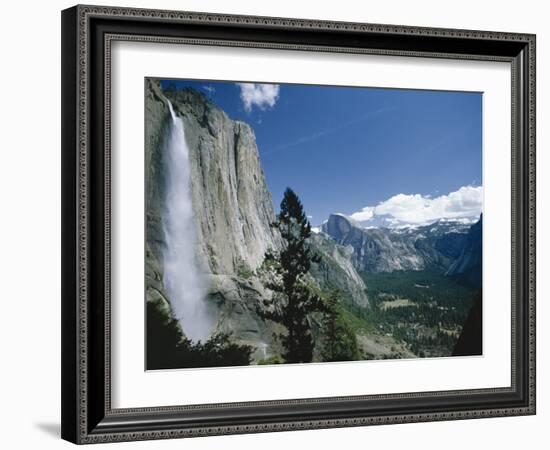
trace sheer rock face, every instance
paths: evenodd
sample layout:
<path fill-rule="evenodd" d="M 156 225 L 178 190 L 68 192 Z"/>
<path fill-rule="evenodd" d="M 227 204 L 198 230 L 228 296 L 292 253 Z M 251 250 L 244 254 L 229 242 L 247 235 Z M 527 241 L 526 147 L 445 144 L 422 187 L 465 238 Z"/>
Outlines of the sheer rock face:
<path fill-rule="evenodd" d="M 170 113 L 159 84 L 147 80 L 145 92 L 145 115 L 147 119 L 145 125 L 145 186 L 146 214 L 145 235 L 146 233 L 145 254 L 146 301 L 157 303 L 158 307 L 166 312 L 170 310 L 169 302 L 162 281 L 163 277 L 162 256 L 164 240 L 161 216 L 162 212 L 164 192 L 162 150 L 162 145 Z"/>
<path fill-rule="evenodd" d="M 398 234 L 394 235 L 385 229 L 373 229 L 367 230 L 355 225 L 351 220 L 342 215 L 332 214 L 323 227 L 324 231 L 340 244 L 351 247 L 353 251 L 353 261 L 358 270 L 376 272 L 390 272 L 396 270 L 419 270 L 424 268 L 424 261 L 418 253 L 414 246 L 414 240 L 405 238 Z"/>
<path fill-rule="evenodd" d="M 357 270 L 371 272 L 391 272 L 397 270 L 422 270 L 430 268 L 445 272 L 461 252 L 466 242 L 466 237 L 469 226 L 448 222 L 438 222 L 428 225 L 405 229 L 397 229 L 379 228 L 365 229 L 355 223 L 352 219 L 340 214 L 332 214 L 323 226 L 323 231 L 335 240 L 338 244 L 350 247 L 353 252 L 352 260 Z"/>
<path fill-rule="evenodd" d="M 203 95 L 192 90 L 179 90 L 165 93 L 172 103 L 176 112 L 184 121 L 185 134 L 190 154 L 192 196 L 196 219 L 200 255 L 212 274 L 235 274 L 240 271 L 255 270 L 262 262 L 267 250 L 276 250 L 280 245 L 280 239 L 271 225 L 275 218 L 272 200 L 260 162 L 253 131 L 247 124 L 232 120 L 221 110 L 207 100 Z"/>
<path fill-rule="evenodd" d="M 344 247 L 337 244 L 334 240 L 324 233 L 312 234 L 312 239 L 313 246 L 321 258 L 320 262 L 312 266 L 311 272 L 313 276 L 322 288 L 328 289 L 335 288 L 351 298 L 353 302 L 359 306 L 364 307 L 368 307 L 368 300 L 366 292 L 366 286 L 363 280 L 358 273 L 352 262 L 353 254 L 353 249 L 349 247 Z"/>
<path fill-rule="evenodd" d="M 471 227 L 468 233 L 464 247 L 458 257 L 449 268 L 446 274 L 455 278 L 459 281 L 475 289 L 480 289 L 482 282 L 482 216 L 479 221 Z"/>
<path fill-rule="evenodd" d="M 146 158 L 146 295 L 148 301 L 162 302 L 161 308 L 170 303 L 163 288 L 162 253 L 165 245 L 162 224 L 166 178 L 163 172 L 163 141 L 170 118 L 167 100 L 171 102 L 176 113 L 183 120 L 191 170 L 191 188 L 198 246 L 197 253 L 198 260 L 209 280 L 209 293 L 207 302 L 218 318 L 216 329 L 232 333 L 239 341 L 252 344 L 272 340 L 272 332 L 255 313 L 261 299 L 269 294 L 252 273 L 263 261 L 266 251 L 278 249 L 281 244 L 280 237 L 271 225 L 275 218 L 271 195 L 267 188 L 252 129 L 246 124 L 229 119 L 227 115 L 194 90 L 163 91 L 157 81 L 147 79 L 145 96 L 146 120 L 145 150 Z"/>
<path fill-rule="evenodd" d="M 163 91 L 157 81 L 147 80 L 146 85 L 146 232 L 147 236 L 146 255 L 147 300 L 169 303 L 162 285 L 162 254 L 164 246 L 162 222 L 165 178 L 163 172 L 162 143 L 170 118 L 167 101 L 171 102 L 176 113 L 183 120 L 191 170 L 191 187 L 198 245 L 197 256 L 209 280 L 209 292 L 207 301 L 217 317 L 216 330 L 232 333 L 236 340 L 256 347 L 255 359 L 262 359 L 280 351 L 272 334 L 283 331 L 275 324 L 261 319 L 257 313 L 261 300 L 271 295 L 254 272 L 262 263 L 267 251 L 279 251 L 282 241 L 277 229 L 271 226 L 275 219 L 274 207 L 261 165 L 253 131 L 248 124 L 232 120 L 220 109 L 199 93 L 191 89 Z M 334 242 L 324 243 L 317 237 L 312 239 L 312 245 L 320 245 L 325 262 L 315 267 L 314 282 L 323 287 L 331 285 L 344 289 L 362 305 L 367 305 L 364 283 L 351 264 L 347 251 Z"/>

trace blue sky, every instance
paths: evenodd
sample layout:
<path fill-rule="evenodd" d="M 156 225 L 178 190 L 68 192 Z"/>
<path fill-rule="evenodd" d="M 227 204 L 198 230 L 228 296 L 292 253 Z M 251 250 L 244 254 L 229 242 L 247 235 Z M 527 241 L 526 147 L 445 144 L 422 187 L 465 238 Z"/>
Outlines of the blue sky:
<path fill-rule="evenodd" d="M 286 186 L 290 187 L 300 196 L 313 225 L 319 224 L 333 212 L 352 214 L 392 199 L 392 205 L 404 199 L 411 205 L 410 199 L 420 199 L 423 206 L 440 197 L 448 204 L 446 195 L 455 192 L 464 193 L 458 197 L 459 209 L 471 200 L 463 196 L 472 192 L 459 188 L 482 185 L 482 93 L 298 85 L 282 84 L 278 85 L 240 84 L 229 82 L 165 80 L 163 86 L 191 87 L 201 91 L 233 118 L 249 123 L 255 132 L 261 160 L 277 211 Z M 440 210 L 440 202 L 428 207 Z"/>

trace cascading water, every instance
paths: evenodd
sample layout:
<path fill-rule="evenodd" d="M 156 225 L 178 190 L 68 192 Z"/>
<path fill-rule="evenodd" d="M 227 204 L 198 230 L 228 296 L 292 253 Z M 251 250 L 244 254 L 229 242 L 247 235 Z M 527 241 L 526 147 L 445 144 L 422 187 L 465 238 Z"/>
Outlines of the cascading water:
<path fill-rule="evenodd" d="M 173 310 L 187 337 L 193 341 L 205 340 L 209 336 L 214 322 L 208 311 L 205 301 L 207 286 L 205 278 L 199 267 L 196 255 L 196 234 L 191 194 L 190 177 L 189 152 L 185 137 L 183 121 L 176 114 L 171 103 L 168 101 L 171 117 L 164 145 L 164 165 L 166 177 L 166 185 L 163 221 L 165 248 L 163 255 L 164 275 L 164 286 Z"/>

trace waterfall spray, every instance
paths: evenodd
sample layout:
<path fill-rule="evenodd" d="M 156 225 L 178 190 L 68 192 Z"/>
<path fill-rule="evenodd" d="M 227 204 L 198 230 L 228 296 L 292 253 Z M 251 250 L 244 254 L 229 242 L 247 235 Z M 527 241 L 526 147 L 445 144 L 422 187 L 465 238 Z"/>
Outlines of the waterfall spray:
<path fill-rule="evenodd" d="M 204 275 L 200 270 L 196 255 L 196 246 L 197 242 L 191 193 L 190 177 L 189 150 L 186 142 L 183 121 L 176 114 L 170 101 L 168 101 L 171 117 L 163 149 L 166 184 L 163 224 L 165 247 L 163 254 L 164 277 L 163 282 L 173 310 L 187 337 L 193 341 L 204 340 L 209 336 L 214 323 L 206 304 L 207 285 Z"/>

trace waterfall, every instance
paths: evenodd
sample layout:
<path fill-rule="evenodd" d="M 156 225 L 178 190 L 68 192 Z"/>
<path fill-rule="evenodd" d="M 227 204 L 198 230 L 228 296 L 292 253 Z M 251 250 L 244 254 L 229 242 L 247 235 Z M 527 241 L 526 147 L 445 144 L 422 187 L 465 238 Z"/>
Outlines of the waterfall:
<path fill-rule="evenodd" d="M 177 116 L 170 101 L 168 101 L 171 118 L 165 139 L 163 151 L 166 187 L 163 220 L 165 247 L 163 254 L 164 286 L 175 315 L 179 321 L 186 336 L 193 341 L 206 340 L 212 330 L 214 322 L 205 302 L 207 287 L 205 276 L 201 271 L 196 254 L 197 242 L 193 208 L 192 204 L 189 153 L 182 119 Z"/>

